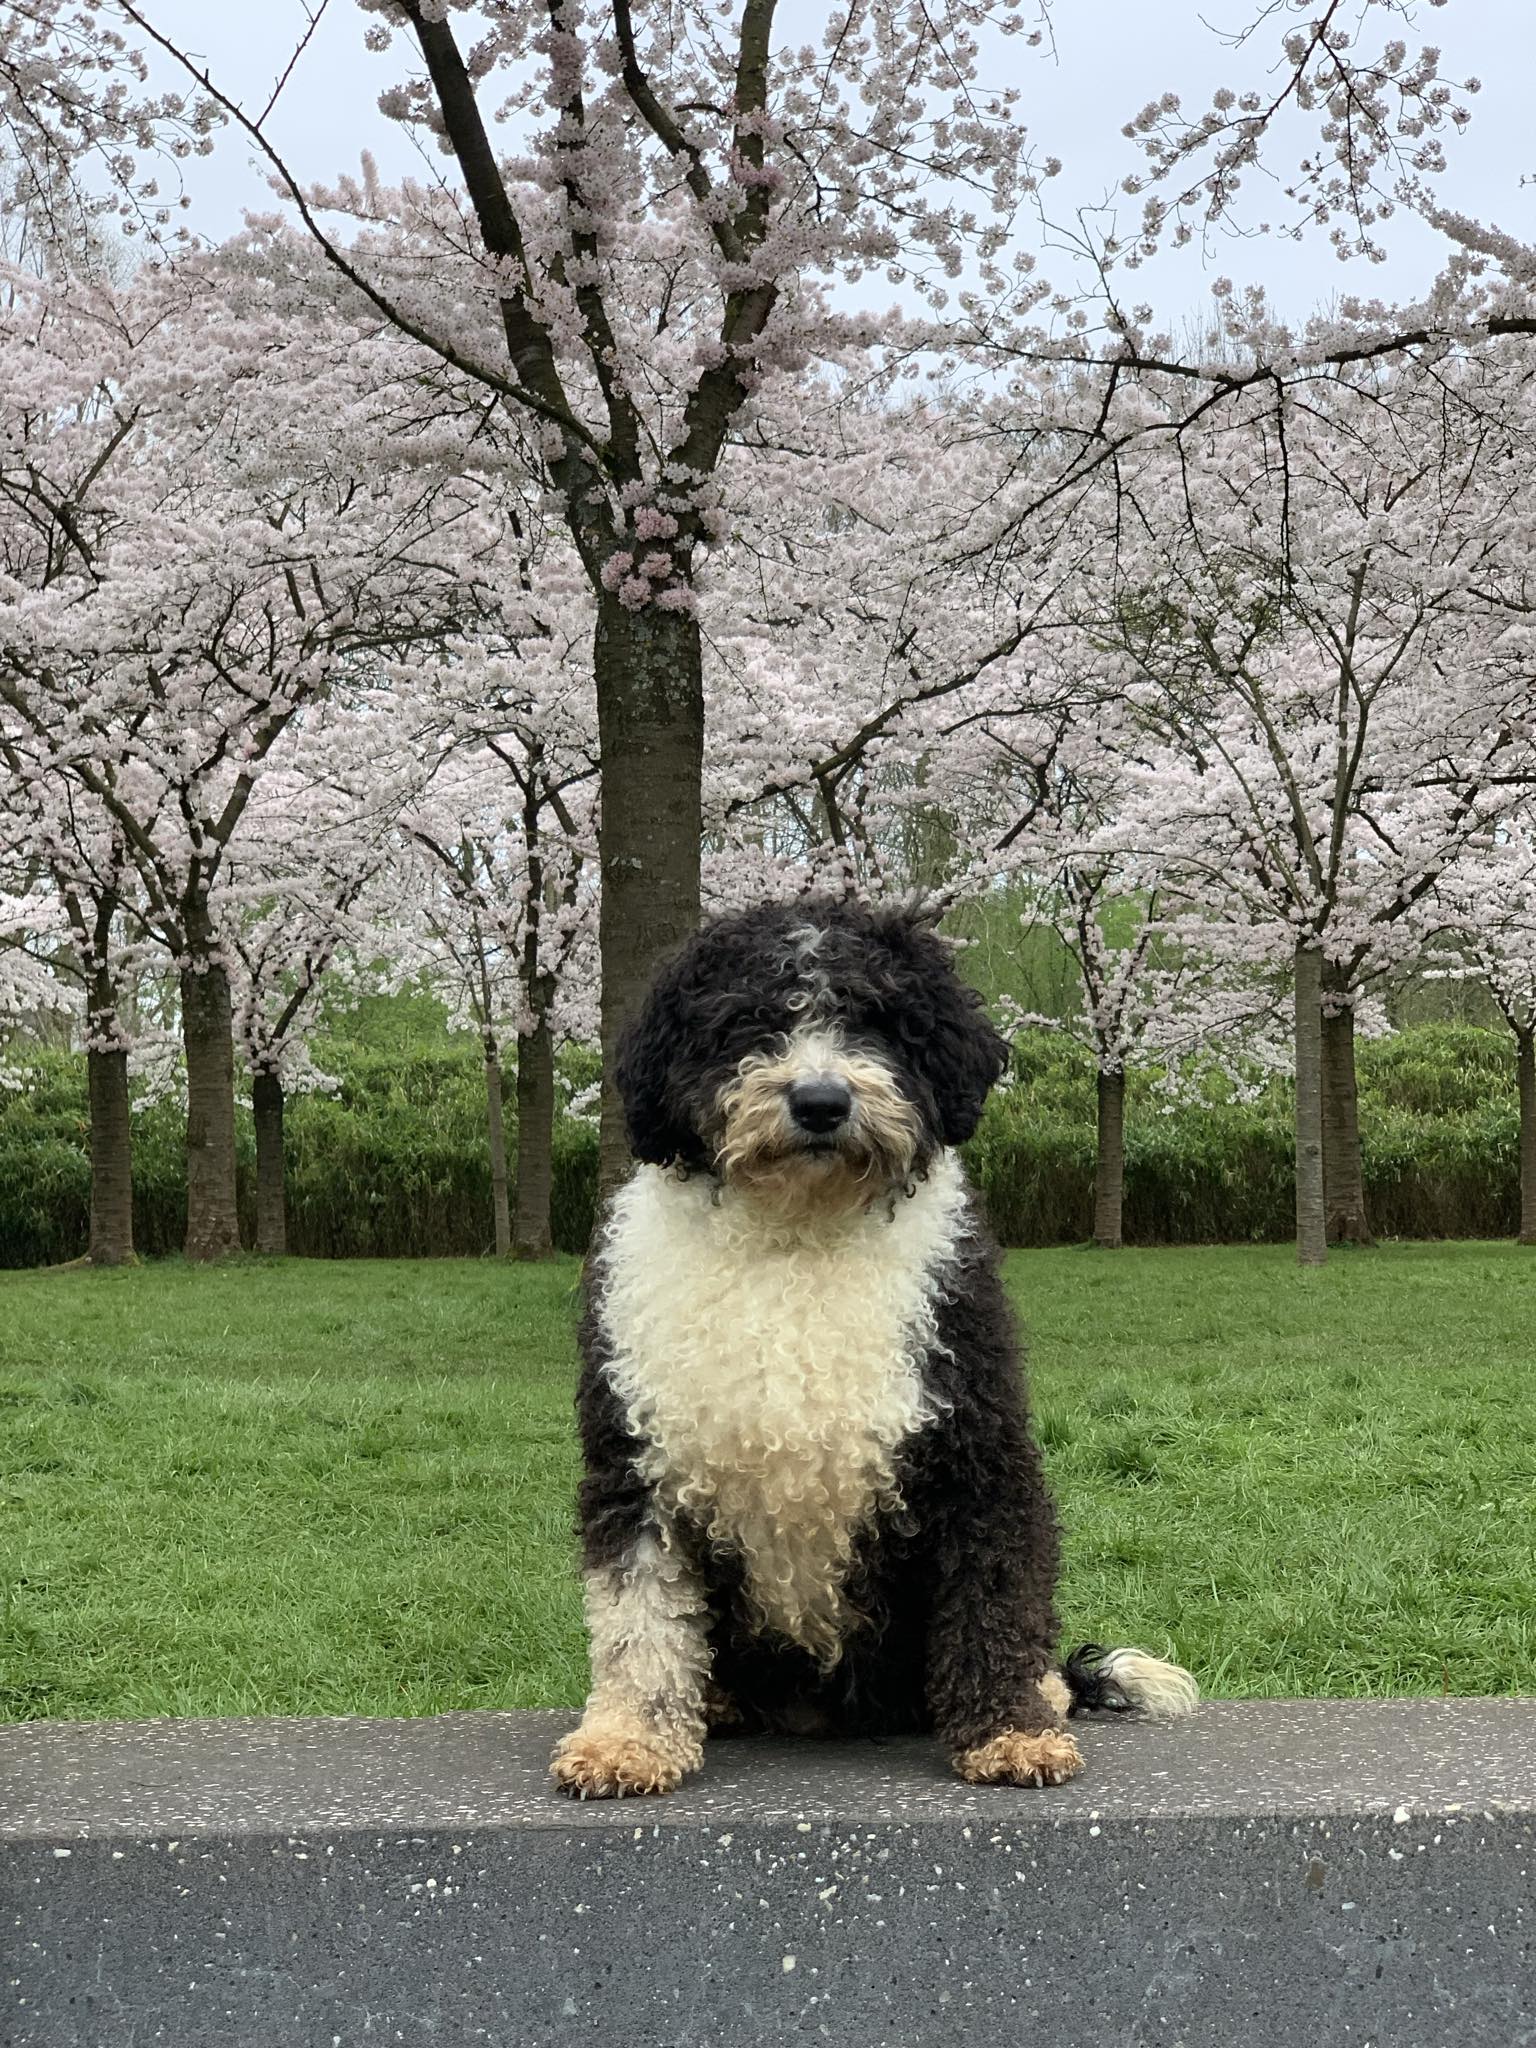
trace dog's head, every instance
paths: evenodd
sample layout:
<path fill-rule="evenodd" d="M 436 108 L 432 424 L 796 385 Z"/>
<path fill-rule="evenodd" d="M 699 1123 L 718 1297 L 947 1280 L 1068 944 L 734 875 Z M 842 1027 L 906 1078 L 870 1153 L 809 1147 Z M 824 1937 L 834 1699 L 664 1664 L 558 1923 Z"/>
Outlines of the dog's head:
<path fill-rule="evenodd" d="M 632 1150 L 640 1161 L 715 1172 L 722 1180 L 796 1207 L 858 1206 L 910 1181 L 940 1149 L 970 1137 L 1006 1054 L 976 995 L 956 975 L 947 948 L 920 917 L 822 897 L 756 907 L 706 924 L 661 973 L 621 1050 L 618 1071 Z"/>

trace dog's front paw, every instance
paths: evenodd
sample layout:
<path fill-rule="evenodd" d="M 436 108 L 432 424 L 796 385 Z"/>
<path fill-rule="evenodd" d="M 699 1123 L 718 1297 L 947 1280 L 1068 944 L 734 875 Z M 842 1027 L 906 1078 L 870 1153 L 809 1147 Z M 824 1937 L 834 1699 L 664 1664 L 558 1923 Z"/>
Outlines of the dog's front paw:
<path fill-rule="evenodd" d="M 683 1778 L 683 1765 L 658 1741 L 639 1729 L 581 1726 L 559 1741 L 552 1758 L 551 1771 L 558 1785 L 573 1798 L 621 1798 L 627 1796 L 663 1794 L 673 1791 Z"/>
<path fill-rule="evenodd" d="M 1084 1763 L 1074 1738 L 1064 1730 L 1049 1729 L 1035 1733 L 1007 1730 L 954 1757 L 956 1772 L 969 1783 L 1039 1786 L 1063 1783 L 1079 1773 Z"/>

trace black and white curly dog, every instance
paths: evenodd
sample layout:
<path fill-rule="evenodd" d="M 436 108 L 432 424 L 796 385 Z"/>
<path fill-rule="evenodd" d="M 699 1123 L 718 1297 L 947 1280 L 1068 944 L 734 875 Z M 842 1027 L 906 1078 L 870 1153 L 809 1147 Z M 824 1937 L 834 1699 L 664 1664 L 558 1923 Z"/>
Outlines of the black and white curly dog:
<path fill-rule="evenodd" d="M 938 936 L 917 917 L 816 897 L 766 905 L 708 924 L 663 971 L 622 1052 L 619 1075 L 638 1170 L 616 1197 L 592 1265 L 579 1408 L 586 1469 L 580 1500 L 593 1685 L 581 1724 L 557 1746 L 552 1771 L 564 1789 L 585 1797 L 667 1792 L 700 1763 L 712 1729 L 881 1734 L 932 1728 L 965 1780 L 1021 1786 L 1063 1782 L 1082 1767 L 1066 1718 L 1083 1705 L 1187 1711 L 1196 1695 L 1188 1673 L 1136 1651 L 1086 1651 L 1057 1662 L 1057 1525 L 1028 1421 L 1014 1328 L 991 1245 L 954 1149 L 971 1135 L 1005 1052 Z"/>

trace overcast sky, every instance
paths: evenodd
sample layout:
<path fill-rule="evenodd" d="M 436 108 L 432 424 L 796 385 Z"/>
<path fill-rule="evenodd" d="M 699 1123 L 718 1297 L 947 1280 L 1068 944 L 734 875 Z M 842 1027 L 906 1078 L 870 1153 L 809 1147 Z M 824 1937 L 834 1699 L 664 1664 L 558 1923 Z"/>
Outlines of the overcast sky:
<path fill-rule="evenodd" d="M 1022 120 L 1039 154 L 1060 157 L 1064 172 L 1049 188 L 1050 207 L 1059 218 L 1100 202 L 1140 160 L 1120 128 L 1149 99 L 1173 89 L 1190 112 L 1202 111 L 1214 86 L 1261 87 L 1276 35 L 1239 52 L 1226 49 L 1212 29 L 1239 28 L 1258 11 L 1259 0 L 1054 0 L 1054 54 L 1001 44 L 1008 75 L 985 83 L 1019 85 Z M 1444 203 L 1536 240 L 1536 135 L 1532 134 L 1531 84 L 1536 72 L 1536 0 L 1449 0 L 1441 9 L 1422 5 L 1410 43 L 1439 42 L 1449 75 L 1482 79 L 1469 130 L 1446 141 L 1451 167 L 1437 184 Z M 1444 244 L 1417 221 L 1402 219 L 1385 231 L 1390 258 L 1382 265 L 1340 264 L 1321 233 L 1298 244 L 1274 237 L 1223 238 L 1212 248 L 1167 253 L 1143 274 L 1134 295 L 1151 298 L 1164 318 L 1179 319 L 1204 305 L 1215 277 L 1265 284 L 1279 311 L 1298 318 L 1346 290 L 1403 302 L 1419 296 L 1444 260 Z M 403 34 L 384 57 L 363 50 L 364 18 L 351 0 L 330 0 L 327 16 L 284 93 L 273 135 L 302 177 L 324 178 L 356 167 L 362 150 L 371 149 L 386 177 L 420 167 L 406 133 L 377 113 L 376 94 L 398 75 L 406 48 Z M 254 109 L 265 101 L 303 20 L 298 0 L 150 0 L 154 21 L 205 58 L 217 83 Z M 237 228 L 244 208 L 272 206 L 246 138 L 226 130 L 211 159 L 188 166 L 191 224 L 214 239 Z M 1255 174 L 1249 181 L 1246 222 L 1286 218 L 1278 186 Z M 780 24 L 797 42 L 813 34 L 825 10 L 794 0 L 780 9 Z M 1273 165 L 1282 174 L 1293 169 L 1300 137 L 1293 129 Z M 1044 274 L 1065 282 L 1066 262 L 1045 257 Z M 1125 201 L 1123 219 L 1133 221 L 1140 202 Z"/>

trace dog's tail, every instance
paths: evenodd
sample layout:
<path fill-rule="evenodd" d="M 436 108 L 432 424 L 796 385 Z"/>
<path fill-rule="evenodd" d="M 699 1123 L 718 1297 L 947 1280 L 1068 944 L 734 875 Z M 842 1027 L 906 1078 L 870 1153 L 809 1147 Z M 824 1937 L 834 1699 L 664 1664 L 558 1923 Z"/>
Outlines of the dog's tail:
<path fill-rule="evenodd" d="M 1126 1711 L 1137 1708 L 1153 1718 L 1176 1718 L 1192 1713 L 1199 1701 L 1199 1688 L 1192 1674 L 1182 1667 L 1131 1647 L 1110 1650 L 1098 1644 L 1085 1644 L 1073 1652 L 1062 1664 L 1062 1674 L 1071 1696 L 1069 1715 L 1088 1710 Z"/>

